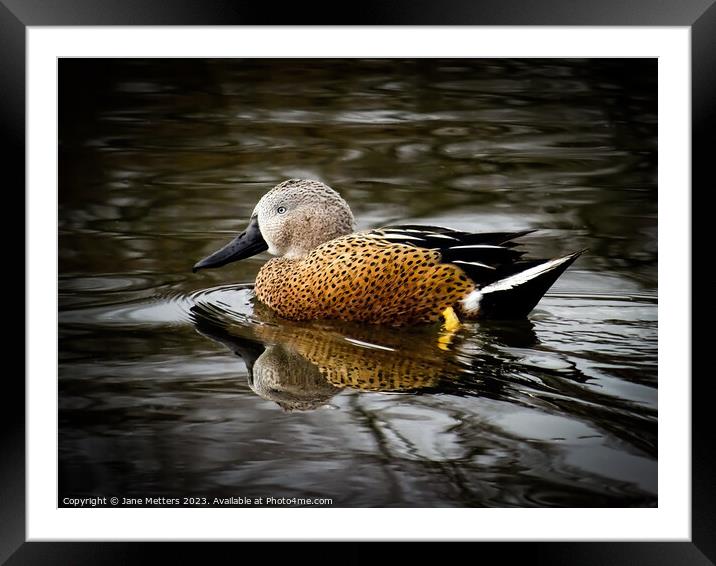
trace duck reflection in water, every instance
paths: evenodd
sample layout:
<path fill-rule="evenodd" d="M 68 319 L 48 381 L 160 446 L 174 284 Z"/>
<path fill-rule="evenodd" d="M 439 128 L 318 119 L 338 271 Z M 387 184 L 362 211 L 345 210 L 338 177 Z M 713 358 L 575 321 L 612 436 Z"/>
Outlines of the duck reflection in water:
<path fill-rule="evenodd" d="M 468 333 L 441 335 L 431 326 L 397 332 L 391 329 L 332 321 L 292 322 L 277 318 L 270 310 L 257 302 L 252 319 L 242 324 L 228 323 L 215 313 L 198 304 L 192 308 L 194 323 L 199 333 L 225 346 L 244 360 L 248 373 L 248 384 L 259 397 L 275 402 L 286 411 L 308 411 L 327 405 L 334 396 L 345 389 L 376 392 L 437 393 L 499 397 L 506 381 L 503 374 L 515 365 L 498 347 L 509 346 L 519 348 L 531 347 L 537 343 L 532 323 L 526 320 L 517 324 L 480 326 L 479 339 L 471 331 L 469 348 L 462 348 Z"/>

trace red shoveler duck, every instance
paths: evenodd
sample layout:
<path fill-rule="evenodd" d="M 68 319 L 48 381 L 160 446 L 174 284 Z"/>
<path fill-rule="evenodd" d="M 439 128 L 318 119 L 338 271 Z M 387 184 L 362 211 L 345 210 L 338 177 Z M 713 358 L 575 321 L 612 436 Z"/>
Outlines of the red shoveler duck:
<path fill-rule="evenodd" d="M 397 326 L 433 323 L 444 318 L 447 329 L 457 328 L 460 319 L 496 318 L 509 319 L 526 317 L 553 283 L 584 250 L 553 259 L 524 259 L 513 240 L 534 231 L 471 233 L 433 226 L 399 225 L 354 234 L 354 218 L 346 201 L 332 188 L 316 180 L 290 179 L 279 184 L 263 196 L 255 207 L 246 230 L 219 250 L 195 264 L 193 270 L 219 267 L 266 251 L 276 256 L 261 267 L 256 279 L 255 296 L 283 318 L 295 320 L 336 319 Z"/>

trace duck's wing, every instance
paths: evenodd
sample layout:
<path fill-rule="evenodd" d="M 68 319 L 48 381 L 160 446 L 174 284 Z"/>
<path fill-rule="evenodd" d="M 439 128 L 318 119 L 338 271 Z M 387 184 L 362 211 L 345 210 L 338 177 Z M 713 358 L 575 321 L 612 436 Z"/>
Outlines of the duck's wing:
<path fill-rule="evenodd" d="M 480 287 L 484 286 L 539 264 L 547 260 L 521 260 L 524 252 L 514 249 L 517 244 L 511 241 L 535 231 L 472 233 L 433 226 L 401 225 L 381 228 L 364 233 L 363 235 L 386 242 L 440 251 L 442 262 L 456 264 Z"/>
<path fill-rule="evenodd" d="M 544 294 L 559 277 L 581 254 L 584 250 L 561 257 L 549 259 L 523 259 L 524 252 L 517 249 L 514 240 L 534 231 L 478 233 L 464 232 L 441 227 L 410 225 L 399 225 L 374 230 L 361 234 L 380 242 L 384 246 L 407 246 L 424 249 L 439 253 L 439 262 L 457 265 L 475 284 L 476 288 L 460 301 L 461 311 L 469 317 L 496 318 L 521 318 L 527 316 Z"/>
<path fill-rule="evenodd" d="M 423 225 L 397 225 L 385 227 L 371 231 L 370 233 L 383 234 L 395 241 L 406 240 L 402 243 L 412 243 L 420 247 L 437 248 L 441 249 L 450 245 L 461 245 L 474 244 L 497 245 L 510 248 L 516 245 L 512 240 L 537 231 L 535 230 L 526 230 L 515 232 L 496 232 L 474 233 L 456 230 L 443 227 Z"/>

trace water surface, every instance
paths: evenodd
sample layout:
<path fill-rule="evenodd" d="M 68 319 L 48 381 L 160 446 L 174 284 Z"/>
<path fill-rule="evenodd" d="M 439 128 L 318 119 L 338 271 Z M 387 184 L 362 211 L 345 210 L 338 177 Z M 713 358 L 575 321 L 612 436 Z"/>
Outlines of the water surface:
<path fill-rule="evenodd" d="M 330 497 L 332 506 L 568 506 L 654 506 L 657 502 L 657 323 L 656 60 L 81 60 L 60 61 L 59 314 L 59 497 Z M 216 270 L 191 274 L 191 266 L 241 230 L 262 193 L 291 176 L 322 179 L 349 201 L 361 230 L 393 223 L 433 224 L 474 231 L 538 229 L 522 240 L 530 255 L 548 257 L 588 248 L 523 323 L 469 323 L 445 341 L 438 326 L 396 330 L 327 321 L 290 324 L 256 303 L 250 286 L 266 254 Z"/>

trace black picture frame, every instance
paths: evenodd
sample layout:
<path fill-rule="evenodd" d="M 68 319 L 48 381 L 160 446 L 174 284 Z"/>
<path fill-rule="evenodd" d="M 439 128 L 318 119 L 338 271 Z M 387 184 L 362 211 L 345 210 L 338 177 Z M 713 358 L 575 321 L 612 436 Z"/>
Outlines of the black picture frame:
<path fill-rule="evenodd" d="M 691 28 L 692 130 L 692 188 L 700 185 L 702 194 L 714 184 L 706 171 L 715 146 L 716 68 L 716 0 L 544 0 L 537 2 L 522 0 L 363 1 L 353 14 L 349 4 L 297 3 L 279 8 L 263 3 L 222 0 L 103 0 L 0 0 L 0 105 L 5 181 L 9 193 L 22 194 L 12 187 L 25 187 L 25 35 L 27 26 L 128 25 L 456 25 L 686 26 Z M 174 543 L 66 542 L 26 542 L 25 529 L 25 385 L 16 371 L 7 371 L 4 379 L 0 461 L 0 563 L 9 565 L 48 564 L 136 564 L 161 556 L 161 563 L 199 553 L 201 563 L 213 563 L 220 557 L 241 560 L 234 549 L 236 543 L 191 545 Z M 475 560 L 498 559 L 509 562 L 522 559 L 539 564 L 619 564 L 714 564 L 716 560 L 716 526 L 715 453 L 709 418 L 708 374 L 692 381 L 692 536 L 690 542 L 571 542 L 477 543 Z M 334 559 L 356 563 L 374 559 L 375 543 L 350 542 L 335 549 Z M 293 544 L 271 545 L 271 561 L 295 557 L 300 550 Z M 425 558 L 437 551 L 444 560 L 444 550 L 412 545 Z M 26 284 L 24 270 L 14 270 L 14 287 Z M 674 379 L 691 379 L 691 375 L 665 376 Z M 24 210 L 24 199 L 12 209 Z M 10 265 L 24 265 L 24 259 Z M 6 310 L 7 324 L 13 324 Z"/>

